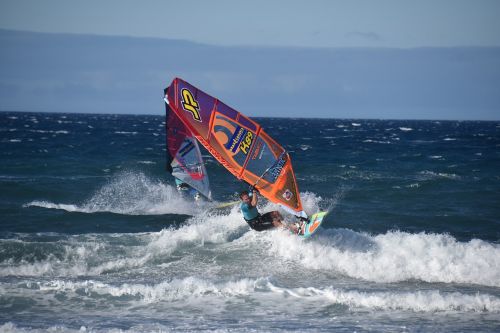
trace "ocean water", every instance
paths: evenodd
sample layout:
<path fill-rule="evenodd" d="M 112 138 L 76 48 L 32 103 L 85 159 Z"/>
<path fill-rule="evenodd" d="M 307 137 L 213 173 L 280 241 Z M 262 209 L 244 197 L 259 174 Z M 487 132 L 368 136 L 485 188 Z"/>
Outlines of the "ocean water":
<path fill-rule="evenodd" d="M 214 209 L 218 204 L 235 200 L 235 193 L 245 188 L 204 151 L 215 202 L 195 203 L 177 193 L 173 180 L 165 171 L 164 117 L 144 116 L 1 112 L 0 125 L 0 332 L 88 331 L 93 332 L 193 331 L 270 332 L 290 331 L 309 332 L 500 332 L 500 122 L 412 121 L 328 119 L 257 119 L 270 135 L 289 149 L 306 212 L 331 211 L 315 236 L 305 241 L 279 229 L 260 233 L 250 230 L 235 207 Z M 261 199 L 261 212 L 277 207 Z"/>

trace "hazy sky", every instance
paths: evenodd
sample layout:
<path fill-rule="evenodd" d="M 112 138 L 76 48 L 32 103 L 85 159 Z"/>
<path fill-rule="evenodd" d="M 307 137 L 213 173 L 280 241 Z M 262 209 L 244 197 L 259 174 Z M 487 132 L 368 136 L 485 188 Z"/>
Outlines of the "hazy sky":
<path fill-rule="evenodd" d="M 426 46 L 500 46 L 500 0 L 421 0 L 417 1 L 395 0 L 351 0 L 347 1 L 325 0 L 304 1 L 300 0 L 257 0 L 247 1 L 225 0 L 198 1 L 192 0 L 146 0 L 142 1 L 122 0 L 88 0 L 84 1 L 56 0 L 0 0 L 0 28 L 41 32 L 59 32 L 183 39 L 199 42 L 220 45 L 308 46 L 313 47 L 389 47 L 406 48 Z"/>
<path fill-rule="evenodd" d="M 433 119 L 500 119 L 500 0 L 340 0 L 256 0 L 248 1 L 226 0 L 145 0 L 141 1 L 123 0 L 0 0 L 0 110 L 162 114 L 163 102 L 158 96 L 173 77 L 179 76 L 251 116 L 304 116 L 304 109 L 313 117 Z M 10 30 L 50 33 L 73 33 L 82 36 L 26 33 L 14 32 Z M 319 93 L 329 99 L 328 107 L 316 97 Z M 173 41 L 174 38 L 208 45 Z M 447 48 L 453 46 L 467 46 L 463 48 Z"/>

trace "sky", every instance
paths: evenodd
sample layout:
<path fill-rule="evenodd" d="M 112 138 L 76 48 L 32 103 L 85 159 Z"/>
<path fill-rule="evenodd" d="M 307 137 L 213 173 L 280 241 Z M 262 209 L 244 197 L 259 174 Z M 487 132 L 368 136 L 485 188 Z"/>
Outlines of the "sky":
<path fill-rule="evenodd" d="M 216 45 L 233 46 L 237 45 L 264 46 L 329 47 L 385 47 L 398 48 L 472 46 L 500 46 L 500 1 L 494 0 L 351 0 L 347 1 L 329 0 L 256 0 L 248 1 L 226 0 L 179 0 L 175 1 L 165 0 L 90 0 L 82 1 L 60 0 L 0 0 L 0 28 L 26 31 L 168 38 L 185 40 Z"/>
<path fill-rule="evenodd" d="M 0 111 L 34 111 L 161 114 L 163 107 L 158 94 L 176 75 L 183 78 L 249 116 L 300 116 L 350 118 L 500 120 L 500 0 L 345 0 L 273 0 L 238 1 L 234 0 L 144 0 L 140 1 L 124 0 L 0 0 Z"/>

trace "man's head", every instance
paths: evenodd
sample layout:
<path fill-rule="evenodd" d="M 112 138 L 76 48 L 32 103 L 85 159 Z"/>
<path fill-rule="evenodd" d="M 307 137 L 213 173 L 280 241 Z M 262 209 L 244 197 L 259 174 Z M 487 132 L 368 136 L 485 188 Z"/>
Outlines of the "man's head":
<path fill-rule="evenodd" d="M 252 203 L 251 202 L 251 199 L 249 195 L 248 191 L 242 191 L 239 196 L 240 196 L 240 199 L 244 202 L 248 204 Z"/>

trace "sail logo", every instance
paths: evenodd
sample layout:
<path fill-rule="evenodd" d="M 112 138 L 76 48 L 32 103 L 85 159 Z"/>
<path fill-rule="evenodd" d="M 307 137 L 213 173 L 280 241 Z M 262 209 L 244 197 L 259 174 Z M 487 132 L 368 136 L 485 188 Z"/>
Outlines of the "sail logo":
<path fill-rule="evenodd" d="M 194 120 L 201 122 L 201 118 L 200 113 L 199 104 L 195 99 L 193 95 L 187 88 L 183 88 L 181 91 L 182 99 L 182 105 L 185 111 L 190 112 L 192 115 Z"/>
<path fill-rule="evenodd" d="M 192 141 L 185 139 L 186 145 L 180 148 L 178 154 L 183 157 L 185 156 L 195 148 L 195 147 Z"/>
<path fill-rule="evenodd" d="M 253 141 L 253 133 L 249 131 L 248 130 L 245 136 L 245 139 L 241 141 L 240 146 L 240 151 L 241 151 L 246 155 L 248 154 L 248 150 L 250 147 Z"/>
<path fill-rule="evenodd" d="M 271 178 L 273 183 L 274 183 L 281 173 L 286 161 L 284 156 L 281 156 L 279 160 L 276 163 L 276 164 L 270 171 Z"/>
<path fill-rule="evenodd" d="M 243 139 L 248 131 L 243 128 L 238 126 L 237 130 L 235 132 L 232 137 L 226 145 L 226 148 L 232 152 L 235 153 L 238 147 L 241 147 L 241 143 Z"/>
<path fill-rule="evenodd" d="M 233 156 L 241 153 L 242 157 L 248 155 L 255 137 L 255 134 L 251 131 L 241 126 L 227 117 L 217 114 L 215 117 L 213 129 L 216 138 Z"/>
<path fill-rule="evenodd" d="M 266 146 L 264 145 L 262 140 L 258 140 L 255 145 L 254 150 L 253 148 L 252 160 L 256 160 L 258 158 L 259 160 L 262 159 L 262 156 L 264 152 Z"/>
<path fill-rule="evenodd" d="M 293 196 L 293 193 L 288 189 L 286 189 L 282 196 L 285 200 L 290 201 Z"/>

